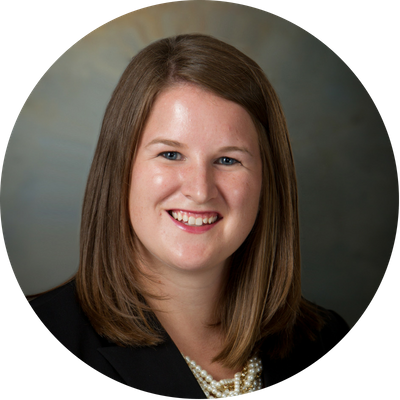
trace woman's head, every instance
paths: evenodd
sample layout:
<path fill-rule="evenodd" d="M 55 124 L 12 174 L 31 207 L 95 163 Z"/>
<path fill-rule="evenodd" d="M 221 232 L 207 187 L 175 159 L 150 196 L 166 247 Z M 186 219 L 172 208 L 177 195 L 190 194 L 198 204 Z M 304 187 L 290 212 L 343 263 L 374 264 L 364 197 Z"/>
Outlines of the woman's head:
<path fill-rule="evenodd" d="M 297 194 L 294 166 L 284 117 L 276 94 L 259 66 L 235 48 L 216 39 L 202 35 L 183 35 L 160 40 L 150 45 L 135 56 L 124 72 L 107 107 L 85 194 L 81 230 L 81 261 L 77 279 L 81 302 L 96 328 L 107 336 L 122 343 L 151 343 L 150 334 L 154 344 L 158 339 L 145 319 L 146 306 L 137 277 L 140 272 L 136 267 L 140 254 L 130 218 L 129 201 L 133 166 L 145 127 L 154 104 L 162 95 L 178 87 L 190 87 L 239 105 L 250 116 L 257 136 L 262 172 L 259 207 L 255 223 L 248 237 L 233 255 L 228 283 L 221 299 L 219 310 L 222 329 L 226 332 L 229 344 L 222 356 L 230 364 L 237 364 L 239 352 L 246 357 L 254 345 L 265 333 L 272 334 L 292 325 L 300 301 Z M 252 315 L 245 327 L 233 323 L 242 319 L 246 309 Z M 117 323 L 95 323 L 102 318 L 115 319 L 117 314 L 122 319 Z M 239 340 L 246 332 L 248 343 Z M 140 328 L 132 335 L 132 324 Z M 143 317 L 138 319 L 131 316 L 133 312 Z"/>
<path fill-rule="evenodd" d="M 175 38 L 163 39 L 148 46 L 135 57 L 124 72 L 108 106 L 105 115 L 98 149 L 99 157 L 97 170 L 104 180 L 104 173 L 108 172 L 114 184 L 113 195 L 120 197 L 121 205 L 117 208 L 122 212 L 126 208 L 130 178 L 133 163 L 143 130 L 151 109 L 158 95 L 169 87 L 185 82 L 194 84 L 215 94 L 240 105 L 249 112 L 257 129 L 263 162 L 263 190 L 261 203 L 265 205 L 269 197 L 274 197 L 273 188 L 277 173 L 282 173 L 291 168 L 286 165 L 291 158 L 284 118 L 274 91 L 257 64 L 233 47 L 208 36 L 198 35 L 183 35 Z M 268 225 L 271 232 L 272 221 L 264 221 L 262 225 Z M 127 222 L 126 215 L 121 215 L 121 219 Z M 269 214 L 276 215 L 275 209 Z M 275 160 L 271 159 L 274 150 Z M 280 130 L 276 136 L 274 130 Z M 274 128 L 271 133 L 270 125 Z M 289 180 L 294 181 L 290 175 Z"/>

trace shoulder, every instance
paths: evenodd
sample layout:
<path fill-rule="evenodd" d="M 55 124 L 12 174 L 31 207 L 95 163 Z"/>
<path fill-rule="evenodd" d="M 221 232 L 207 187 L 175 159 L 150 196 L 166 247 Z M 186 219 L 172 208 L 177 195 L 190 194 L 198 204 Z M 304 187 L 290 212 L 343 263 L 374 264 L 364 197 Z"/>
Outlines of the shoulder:
<path fill-rule="evenodd" d="M 115 382 L 125 385 L 120 376 L 104 357 L 101 353 L 102 348 L 118 347 L 104 338 L 97 334 L 84 313 L 80 305 L 76 293 L 74 280 L 64 285 L 42 295 L 29 302 L 28 305 L 41 324 L 47 331 L 53 339 L 75 358 L 91 369 Z M 45 351 L 46 347 L 42 350 Z"/>
<path fill-rule="evenodd" d="M 72 281 L 64 285 L 39 296 L 30 302 L 30 304 L 37 315 L 50 331 L 54 334 L 58 333 L 62 334 L 64 330 L 66 335 L 72 331 L 88 329 L 90 326 L 80 306 L 76 295 L 75 282 Z"/>
<path fill-rule="evenodd" d="M 76 295 L 75 282 L 72 281 L 64 285 L 40 296 L 30 302 L 33 309 L 42 322 L 61 344 L 83 361 L 102 372 L 116 379 L 102 355 L 100 354 L 99 349 L 105 346 L 114 345 L 104 338 L 97 334 L 82 310 Z"/>
<path fill-rule="evenodd" d="M 314 332 L 312 336 L 306 336 L 302 335 L 298 338 L 295 337 L 294 347 L 290 355 L 292 360 L 301 359 L 305 360 L 306 364 L 304 367 L 312 364 L 328 352 L 342 340 L 349 331 L 349 326 L 339 314 L 332 310 L 328 310 L 316 305 L 316 309 L 323 323 L 322 327 L 318 330 Z"/>
<path fill-rule="evenodd" d="M 272 361 L 267 358 L 262 359 L 266 369 L 265 373 L 267 382 L 276 382 L 277 393 L 282 394 L 293 395 L 297 397 L 301 394 L 321 393 L 334 388 L 343 388 L 343 384 L 347 381 L 341 372 L 346 367 L 348 346 L 351 334 L 351 330 L 345 319 L 335 311 L 318 306 L 312 303 L 319 314 L 325 322 L 322 328 L 316 332 L 313 339 L 303 337 L 294 346 L 287 358 Z"/>
<path fill-rule="evenodd" d="M 61 306 L 67 308 L 72 305 L 77 306 L 75 299 L 76 300 L 75 281 L 73 280 L 65 284 L 42 294 L 30 301 L 30 304 L 34 310 L 38 314 L 46 314 L 46 312 L 53 312 L 60 309 Z"/>
<path fill-rule="evenodd" d="M 335 311 L 318 306 L 316 306 L 319 313 L 326 322 L 320 331 L 316 333 L 314 340 L 309 340 L 302 343 L 295 347 L 292 356 L 293 365 L 298 384 L 305 387 L 309 390 L 307 383 L 312 375 L 312 381 L 315 388 L 336 385 L 340 385 L 340 380 L 338 381 L 337 371 L 343 370 L 344 365 L 346 364 L 348 345 L 350 340 L 351 330 L 344 318 Z"/>
<path fill-rule="evenodd" d="M 325 324 L 317 335 L 317 339 L 320 343 L 322 347 L 324 354 L 329 351 L 337 344 L 338 344 L 349 331 L 350 330 L 349 326 L 345 320 L 338 314 L 334 310 L 329 310 L 321 309 Z"/>

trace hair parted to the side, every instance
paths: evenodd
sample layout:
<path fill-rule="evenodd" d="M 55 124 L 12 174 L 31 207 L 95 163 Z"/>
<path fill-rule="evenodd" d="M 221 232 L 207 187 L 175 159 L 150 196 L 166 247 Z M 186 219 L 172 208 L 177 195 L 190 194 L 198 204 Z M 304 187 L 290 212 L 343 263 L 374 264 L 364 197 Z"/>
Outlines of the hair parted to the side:
<path fill-rule="evenodd" d="M 145 48 L 134 57 L 124 72 L 107 106 L 85 193 L 81 222 L 80 265 L 76 278 L 78 296 L 84 311 L 99 334 L 120 345 L 144 346 L 155 345 L 163 341 L 163 336 L 154 323 L 154 315 L 145 301 L 138 277 L 141 273 L 137 266 L 138 254 L 130 221 L 128 203 L 132 166 L 143 129 L 157 95 L 166 88 L 184 82 L 195 84 L 244 107 L 250 114 L 258 131 L 263 167 L 263 179 L 259 213 L 253 229 L 241 247 L 233 254 L 228 278 L 217 309 L 221 330 L 226 335 L 225 347 L 215 359 L 230 367 L 242 366 L 266 337 L 271 341 L 270 356 L 282 357 L 289 351 L 295 337 L 300 335 L 312 337 L 323 323 L 312 306 L 301 297 L 300 276 L 300 261 L 297 190 L 294 164 L 284 114 L 276 94 L 260 67 L 252 60 L 233 47 L 212 37 L 198 34 L 190 34 L 159 40 Z"/>

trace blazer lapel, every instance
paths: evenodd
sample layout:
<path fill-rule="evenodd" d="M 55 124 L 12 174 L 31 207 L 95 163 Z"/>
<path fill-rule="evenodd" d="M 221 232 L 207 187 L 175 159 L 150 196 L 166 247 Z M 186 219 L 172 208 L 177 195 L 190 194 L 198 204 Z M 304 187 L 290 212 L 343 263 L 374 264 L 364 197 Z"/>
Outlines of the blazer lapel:
<path fill-rule="evenodd" d="M 137 389 L 164 396 L 199 399 L 206 397 L 183 357 L 168 335 L 166 341 L 160 345 L 152 347 L 123 347 L 112 345 L 99 348 L 97 349 L 113 367 L 121 377 L 125 384 Z M 290 377 L 298 371 L 292 371 L 291 364 L 283 360 L 271 360 L 266 354 L 266 342 L 261 349 L 261 357 L 263 365 L 262 379 L 264 389 Z"/>
<path fill-rule="evenodd" d="M 98 350 L 108 361 L 120 375 L 127 385 L 151 393 L 167 396 L 185 398 L 206 398 L 205 395 L 187 364 L 172 340 L 169 337 L 163 344 L 153 347 L 143 347 L 137 348 L 113 346 L 99 348 Z"/>

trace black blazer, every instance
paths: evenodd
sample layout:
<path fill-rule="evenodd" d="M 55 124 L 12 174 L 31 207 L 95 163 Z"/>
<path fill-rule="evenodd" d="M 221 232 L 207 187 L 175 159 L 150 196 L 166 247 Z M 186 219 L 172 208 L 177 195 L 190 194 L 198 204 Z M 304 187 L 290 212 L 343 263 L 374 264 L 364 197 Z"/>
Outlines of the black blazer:
<path fill-rule="evenodd" d="M 154 347 L 121 347 L 99 336 L 95 331 L 81 309 L 76 297 L 74 281 L 32 300 L 31 304 L 37 315 L 54 336 L 69 350 L 87 364 L 107 376 L 131 387 L 152 393 L 167 396 L 185 398 L 205 398 L 204 394 L 191 371 L 172 340 L 168 338 L 165 343 Z M 284 380 L 306 368 L 324 355 L 342 339 L 349 329 L 345 321 L 333 311 L 329 311 L 327 323 L 318 336 L 317 340 L 303 342 L 293 350 L 287 358 L 280 360 L 271 360 L 261 348 L 263 387 L 267 387 Z M 265 343 L 264 348 L 269 344 Z"/>

